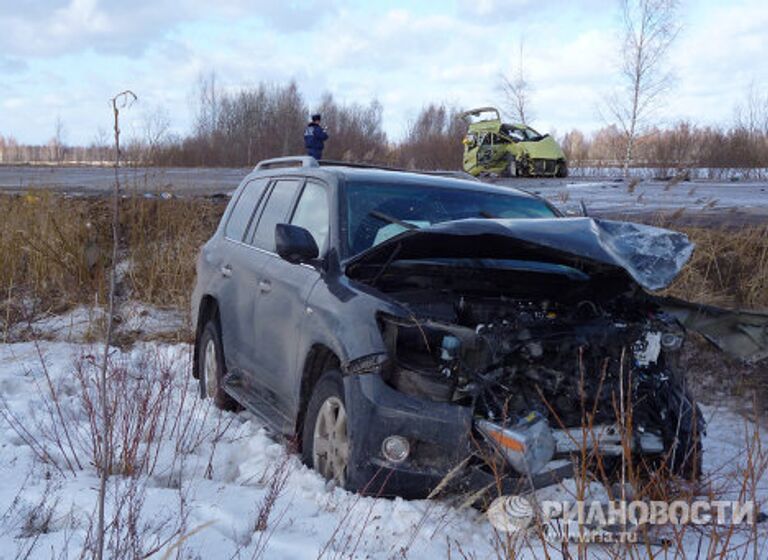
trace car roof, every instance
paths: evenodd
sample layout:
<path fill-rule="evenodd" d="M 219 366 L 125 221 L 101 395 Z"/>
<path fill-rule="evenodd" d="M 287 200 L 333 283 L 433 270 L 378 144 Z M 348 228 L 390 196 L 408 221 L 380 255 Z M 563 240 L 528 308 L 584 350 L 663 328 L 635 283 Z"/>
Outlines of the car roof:
<path fill-rule="evenodd" d="M 495 185 L 478 181 L 478 180 L 447 176 L 429 172 L 424 173 L 383 169 L 371 167 L 360 168 L 356 167 L 339 165 L 325 165 L 317 167 L 290 167 L 256 171 L 250 175 L 254 177 L 271 176 L 302 176 L 324 178 L 340 178 L 345 181 L 381 183 L 406 186 L 410 185 L 429 186 L 467 190 L 478 192 L 517 196 L 525 198 L 540 198 L 528 192 L 512 187 Z"/>

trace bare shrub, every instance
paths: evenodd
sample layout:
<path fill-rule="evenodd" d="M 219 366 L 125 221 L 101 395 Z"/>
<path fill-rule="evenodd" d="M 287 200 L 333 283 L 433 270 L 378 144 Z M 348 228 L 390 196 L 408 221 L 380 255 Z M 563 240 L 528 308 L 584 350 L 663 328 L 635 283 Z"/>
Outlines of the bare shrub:
<path fill-rule="evenodd" d="M 143 558 L 168 546 L 187 531 L 187 504 L 190 484 L 185 477 L 188 459 L 192 456 L 196 464 L 204 458 L 198 456 L 199 451 L 211 441 L 220 441 L 232 420 L 222 414 L 214 426 L 207 422 L 212 411 L 210 401 L 197 399 L 197 384 L 184 375 L 189 369 L 190 352 L 163 352 L 157 346 L 149 345 L 124 354 L 109 353 L 106 409 L 112 420 L 104 432 L 100 412 L 102 404 L 97 382 L 101 365 L 93 354 L 85 353 L 75 359 L 70 375 L 55 375 L 45 369 L 45 356 L 40 352 L 40 372 L 29 372 L 27 376 L 42 379 L 37 415 L 26 414 L 4 399 L 0 400 L 0 415 L 35 454 L 43 465 L 65 481 L 82 473 L 95 474 L 103 463 L 105 449 L 109 450 L 109 476 L 106 488 L 104 543 L 106 553 L 113 558 Z M 178 504 L 163 515 L 145 512 L 144 503 L 147 483 L 150 479 L 176 491 Z M 48 507 L 40 507 L 27 525 L 39 529 L 52 519 L 56 505 L 51 500 Z M 95 514 L 88 521 L 84 555 L 91 556 L 98 540 L 98 527 Z M 212 464 L 215 447 L 211 447 L 208 461 Z"/>

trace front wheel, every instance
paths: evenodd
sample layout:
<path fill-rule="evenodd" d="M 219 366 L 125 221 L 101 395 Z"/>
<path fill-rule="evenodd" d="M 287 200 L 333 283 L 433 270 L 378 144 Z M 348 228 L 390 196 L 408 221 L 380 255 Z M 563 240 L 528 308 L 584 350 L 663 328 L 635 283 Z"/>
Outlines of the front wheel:
<path fill-rule="evenodd" d="M 702 462 L 703 457 L 702 440 L 705 429 L 705 424 L 702 412 L 685 387 L 676 384 L 669 389 L 666 414 L 668 421 L 664 437 L 669 457 L 669 468 L 675 475 L 690 480 L 698 480 L 702 473 Z"/>
<path fill-rule="evenodd" d="M 501 175 L 502 177 L 507 178 L 515 177 L 517 173 L 517 163 L 516 158 L 512 155 L 508 155 L 507 163 Z"/>
<path fill-rule="evenodd" d="M 347 489 L 350 471 L 350 456 L 351 440 L 349 436 L 347 412 L 344 399 L 343 381 L 340 373 L 335 370 L 326 371 L 316 385 L 308 405 L 302 432 L 302 460 L 317 471 L 327 480 L 332 481 L 339 486 Z"/>

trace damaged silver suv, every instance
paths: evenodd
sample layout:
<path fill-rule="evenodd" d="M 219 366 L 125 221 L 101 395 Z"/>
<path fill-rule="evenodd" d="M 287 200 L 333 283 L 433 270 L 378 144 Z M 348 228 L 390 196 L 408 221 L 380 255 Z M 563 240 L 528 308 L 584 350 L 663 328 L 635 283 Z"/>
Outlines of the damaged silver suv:
<path fill-rule="evenodd" d="M 472 491 L 499 483 L 507 490 L 517 484 L 541 486 L 567 475 L 575 462 L 598 453 L 603 470 L 631 457 L 688 478 L 700 471 L 704 422 L 676 363 L 685 335 L 680 319 L 692 311 L 681 302 L 662 300 L 644 291 L 666 287 L 690 257 L 693 248 L 684 234 L 642 225 L 581 217 L 565 218 L 545 200 L 523 191 L 452 177 L 323 163 L 301 157 L 264 161 L 238 186 L 214 236 L 201 248 L 191 312 L 196 329 L 194 370 L 203 396 L 226 408 L 246 407 L 275 432 L 295 441 L 305 462 L 342 487 L 366 493 L 418 497 L 441 491 Z"/>

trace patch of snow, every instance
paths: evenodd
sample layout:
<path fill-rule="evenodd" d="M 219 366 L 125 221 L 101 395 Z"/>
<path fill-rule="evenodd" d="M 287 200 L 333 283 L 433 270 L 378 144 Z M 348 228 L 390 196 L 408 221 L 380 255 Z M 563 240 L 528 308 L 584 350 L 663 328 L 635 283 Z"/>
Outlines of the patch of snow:
<path fill-rule="evenodd" d="M 469 557 L 496 557 L 494 543 L 499 539 L 483 514 L 473 509 L 460 510 L 440 501 L 411 501 L 361 497 L 331 486 L 279 443 L 269 437 L 260 422 L 246 411 L 237 414 L 218 411 L 197 397 L 198 382 L 190 378 L 190 345 L 141 343 L 126 351 L 114 349 L 111 360 L 136 377 L 161 375 L 153 364 L 167 364 L 172 372 L 173 410 L 187 422 L 191 432 L 178 455 L 173 449 L 181 440 L 172 436 L 163 441 L 154 471 L 135 478 L 141 500 L 141 526 L 151 527 L 162 539 L 181 516 L 182 503 L 185 516 L 183 531 L 189 535 L 181 545 L 181 557 L 219 558 L 250 557 L 262 550 L 264 558 L 313 559 L 321 556 L 367 558 L 443 558 L 449 554 L 460 557 L 456 542 Z M 29 435 L 23 438 L 0 417 L 0 551 L 11 557 L 35 544 L 30 558 L 49 558 L 51 549 L 59 553 L 67 547 L 75 557 L 85 542 L 89 519 L 95 514 L 97 475 L 86 454 L 79 456 L 82 466 L 73 474 L 61 471 L 36 457 L 29 440 L 50 441 L 48 379 L 60 396 L 60 405 L 68 416 L 69 434 L 87 434 L 87 416 L 81 406 L 81 386 L 73 374 L 79 361 L 98 359 L 99 346 L 52 341 L 0 345 L 0 408 L 22 419 Z M 727 409 L 707 407 L 703 409 L 709 421 L 705 447 L 705 471 L 722 483 L 721 492 L 737 492 L 741 482 L 736 475 L 746 462 L 745 448 L 755 426 Z M 285 486 L 273 506 L 266 531 L 256 531 L 257 516 L 280 472 L 286 472 Z M 566 499 L 576 494 L 576 482 L 569 480 L 539 492 L 539 498 Z M 107 513 L 116 507 L 115 499 L 130 487 L 130 479 L 114 475 L 110 480 Z M 533 558 L 542 556 L 541 544 L 531 542 L 520 557 Z M 761 501 L 768 495 L 768 480 L 759 479 L 755 486 Z M 588 490 L 595 499 L 606 499 L 605 489 L 593 483 Z M 694 556 L 699 537 L 693 534 L 689 549 Z M 161 559 L 176 538 L 152 557 Z M 768 439 L 758 436 L 764 446 Z"/>
<path fill-rule="evenodd" d="M 102 337 L 106 322 L 106 312 L 103 307 L 89 306 L 79 306 L 69 311 L 58 315 L 48 314 L 36 317 L 29 323 L 19 322 L 9 329 L 9 340 L 13 341 L 38 339 L 65 342 L 86 342 Z M 128 301 L 117 308 L 115 330 L 116 334 L 132 334 L 143 340 L 148 340 L 164 334 L 181 332 L 188 327 L 188 316 L 177 309 L 163 309 L 134 301 Z"/>
<path fill-rule="evenodd" d="M 21 322 L 14 325 L 9 332 L 9 338 L 13 340 L 33 338 L 68 342 L 77 342 L 85 340 L 99 330 L 98 324 L 106 318 L 106 313 L 102 308 L 94 307 L 79 306 L 69 311 L 58 315 L 48 314 L 37 317 L 27 324 Z"/>
<path fill-rule="evenodd" d="M 122 320 L 119 328 L 126 331 L 143 333 L 149 335 L 178 331 L 186 328 L 188 318 L 186 314 L 175 308 L 171 309 L 163 309 L 143 304 L 139 302 L 131 301 L 121 306 L 118 313 Z"/>

